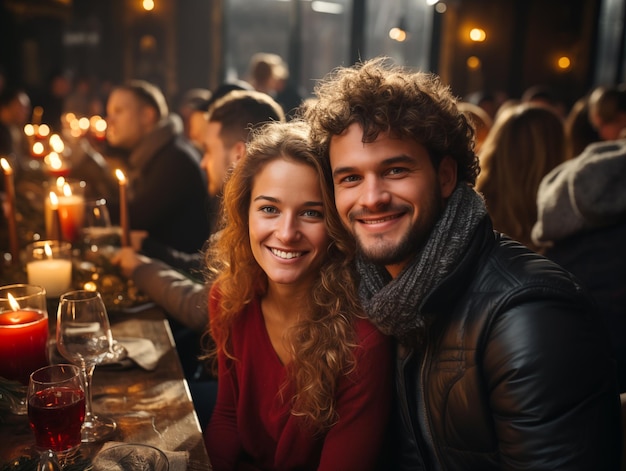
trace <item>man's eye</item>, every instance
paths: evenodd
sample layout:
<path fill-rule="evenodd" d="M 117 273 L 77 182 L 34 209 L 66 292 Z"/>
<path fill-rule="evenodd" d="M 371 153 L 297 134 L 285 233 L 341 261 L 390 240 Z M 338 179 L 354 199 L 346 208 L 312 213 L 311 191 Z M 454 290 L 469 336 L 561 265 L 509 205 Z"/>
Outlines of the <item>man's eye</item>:
<path fill-rule="evenodd" d="M 399 175 L 403 174 L 407 172 L 407 169 L 405 168 L 399 167 L 395 167 L 390 169 L 386 172 L 388 175 Z"/>
<path fill-rule="evenodd" d="M 340 183 L 352 183 L 356 182 L 360 180 L 360 177 L 356 175 L 349 175 L 340 179 Z"/>

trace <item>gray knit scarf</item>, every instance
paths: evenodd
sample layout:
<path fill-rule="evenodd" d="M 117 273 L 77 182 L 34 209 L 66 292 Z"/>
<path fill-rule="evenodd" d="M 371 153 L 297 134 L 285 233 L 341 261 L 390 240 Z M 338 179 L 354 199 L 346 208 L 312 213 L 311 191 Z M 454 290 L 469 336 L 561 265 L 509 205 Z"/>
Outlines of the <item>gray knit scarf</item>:
<path fill-rule="evenodd" d="M 392 335 L 405 345 L 413 345 L 420 340 L 430 321 L 427 314 L 420 311 L 422 303 L 426 297 L 458 264 L 468 248 L 473 232 L 487 213 L 483 198 L 467 184 L 460 184 L 451 195 L 441 216 L 424 246 L 393 281 L 385 268 L 368 262 L 361 257 L 357 258 L 357 267 L 361 277 L 359 293 L 366 315 L 385 334 Z"/>

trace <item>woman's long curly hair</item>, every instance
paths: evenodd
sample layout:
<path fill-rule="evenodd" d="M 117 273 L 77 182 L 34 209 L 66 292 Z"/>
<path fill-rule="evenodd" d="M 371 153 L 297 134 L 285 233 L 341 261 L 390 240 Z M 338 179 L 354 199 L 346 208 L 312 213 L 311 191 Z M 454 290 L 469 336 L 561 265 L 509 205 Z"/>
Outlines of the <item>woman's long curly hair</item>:
<path fill-rule="evenodd" d="M 352 67 L 341 67 L 332 72 L 318 83 L 315 89 L 316 98 L 306 102 L 299 112 L 312 126 L 314 140 L 320 147 L 320 153 L 328 157 L 331 137 L 342 134 L 352 123 L 358 123 L 363 129 L 363 142 L 373 142 L 381 132 L 388 133 L 393 137 L 410 138 L 425 146 L 436 169 L 443 158 L 449 156 L 457 162 L 457 180 L 474 184 L 479 171 L 478 160 L 474 151 L 474 128 L 463 113 L 457 107 L 457 100 L 436 75 L 423 72 L 411 72 L 399 66 L 393 66 L 388 58 L 383 57 L 370 60 Z"/>
<path fill-rule="evenodd" d="M 300 321 L 286 333 L 293 360 L 287 365 L 288 380 L 294 394 L 291 400 L 293 414 L 301 417 L 317 431 L 324 431 L 338 420 L 335 401 L 338 379 L 354 368 L 354 350 L 356 343 L 354 319 L 362 313 L 355 287 L 355 274 L 351 261 L 354 256 L 353 242 L 341 225 L 329 190 L 324 186 L 320 158 L 314 153 L 308 125 L 298 120 L 287 123 L 270 123 L 255 131 L 248 145 L 245 157 L 239 162 L 225 185 L 222 206 L 221 231 L 207 251 L 207 264 L 211 280 L 217 285 L 221 298 L 218 312 L 210 312 L 210 332 L 215 341 L 215 350 L 209 358 L 221 352 L 235 361 L 229 345 L 230 329 L 245 307 L 257 296 L 262 297 L 267 287 L 267 276 L 256 262 L 251 249 L 248 220 L 252 188 L 256 177 L 267 164 L 279 158 L 307 165 L 314 169 L 319 176 L 324 208 L 325 222 L 331 241 L 318 278 L 310 290 L 309 312 L 300 313 Z"/>

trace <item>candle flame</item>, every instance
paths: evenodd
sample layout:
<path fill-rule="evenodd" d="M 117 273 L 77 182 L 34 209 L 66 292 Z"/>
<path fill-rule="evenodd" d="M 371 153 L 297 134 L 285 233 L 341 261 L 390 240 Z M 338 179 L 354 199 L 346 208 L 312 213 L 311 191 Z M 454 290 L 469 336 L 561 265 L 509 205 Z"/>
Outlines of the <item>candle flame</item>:
<path fill-rule="evenodd" d="M 12 169 L 7 159 L 3 157 L 3 158 L 0 159 L 0 164 L 6 174 L 12 174 Z"/>
<path fill-rule="evenodd" d="M 13 296 L 11 293 L 8 293 L 7 295 L 9 303 L 13 311 L 18 311 L 20 308 L 20 306 L 18 302 Z"/>
<path fill-rule="evenodd" d="M 51 192 L 50 191 L 49 196 L 51 207 L 51 209 L 58 209 L 58 198 L 56 194 L 57 193 Z"/>
<path fill-rule="evenodd" d="M 43 137 L 47 137 L 50 133 L 50 129 L 48 125 L 44 123 L 39 126 L 37 131 L 40 136 Z"/>
<path fill-rule="evenodd" d="M 46 255 L 48 258 L 52 258 L 52 250 L 49 244 L 47 243 L 45 243 L 44 247 L 44 251 Z"/>
<path fill-rule="evenodd" d="M 58 153 L 62 153 L 65 149 L 63 140 L 62 139 L 58 134 L 53 134 L 52 136 L 51 134 L 49 141 L 50 145 L 54 151 Z"/>
<path fill-rule="evenodd" d="M 55 170 L 59 170 L 63 167 L 63 163 L 62 160 L 58 154 L 59 153 L 52 151 L 44 160 L 51 168 Z"/>
<path fill-rule="evenodd" d="M 126 181 L 126 177 L 124 173 L 119 169 L 116 169 L 115 172 L 116 176 L 119 181 L 119 183 L 125 183 Z"/>
<path fill-rule="evenodd" d="M 62 176 L 61 176 L 57 178 L 56 183 L 57 188 L 62 189 L 64 184 L 65 184 L 65 178 Z"/>
<path fill-rule="evenodd" d="M 42 155 L 45 149 L 45 148 L 42 142 L 35 142 L 33 145 L 33 153 L 37 155 Z"/>
<path fill-rule="evenodd" d="M 24 131 L 25 135 L 29 137 L 34 136 L 35 132 L 35 128 L 34 128 L 33 124 L 26 124 L 24 127 Z"/>
<path fill-rule="evenodd" d="M 72 191 L 71 187 L 69 183 L 65 182 L 63 185 L 63 194 L 66 196 L 70 196 L 72 195 Z"/>

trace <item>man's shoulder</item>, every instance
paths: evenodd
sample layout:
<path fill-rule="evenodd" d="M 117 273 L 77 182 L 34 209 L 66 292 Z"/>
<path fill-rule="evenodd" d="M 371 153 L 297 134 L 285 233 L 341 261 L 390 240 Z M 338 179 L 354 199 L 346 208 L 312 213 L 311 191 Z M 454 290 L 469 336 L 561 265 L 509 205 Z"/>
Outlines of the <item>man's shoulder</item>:
<path fill-rule="evenodd" d="M 535 288 L 552 289 L 574 294 L 581 290 L 579 283 L 569 272 L 559 265 L 525 246 L 506 237 L 502 236 L 497 241 L 492 250 L 486 255 L 479 271 L 482 276 L 490 278 L 497 278 L 503 289 L 516 290 Z"/>
<path fill-rule="evenodd" d="M 478 265 L 474 287 L 477 291 L 490 293 L 494 296 L 500 296 L 512 300 L 537 300 L 550 298 L 567 300 L 571 302 L 587 302 L 587 295 L 578 280 L 569 272 L 554 262 L 519 243 L 505 237 L 500 237 L 491 251 L 486 254 Z"/>

